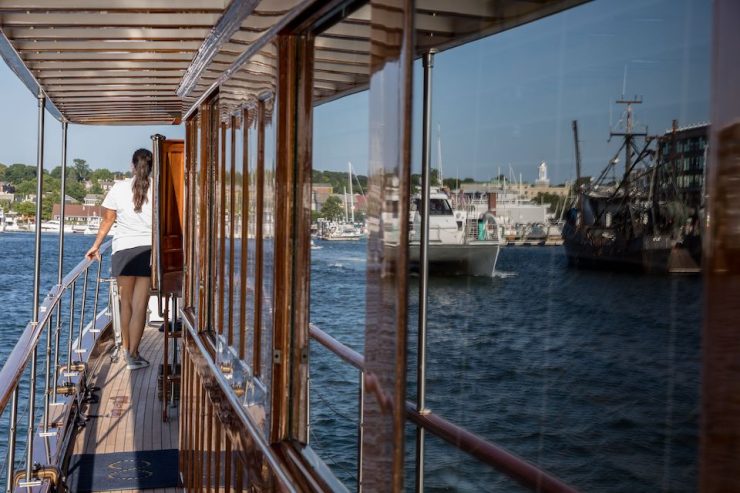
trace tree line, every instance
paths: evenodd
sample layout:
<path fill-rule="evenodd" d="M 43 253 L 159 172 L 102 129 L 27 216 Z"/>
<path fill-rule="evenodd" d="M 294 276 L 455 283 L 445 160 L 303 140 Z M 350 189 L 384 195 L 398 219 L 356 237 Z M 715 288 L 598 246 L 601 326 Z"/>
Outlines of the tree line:
<path fill-rule="evenodd" d="M 72 166 L 68 166 L 66 172 L 66 195 L 82 203 L 87 194 L 103 194 L 104 192 L 100 182 L 120 179 L 130 175 L 130 173 L 113 172 L 105 168 L 91 169 L 88 163 L 83 159 L 74 159 Z M 18 163 L 7 165 L 0 163 L 0 182 L 4 183 L 3 192 L 26 195 L 36 194 L 37 189 L 37 175 L 35 166 Z M 43 173 L 43 185 L 42 218 L 46 220 L 51 219 L 53 204 L 61 202 L 60 194 L 62 170 L 61 166 L 57 166 L 50 171 L 45 169 Z M 35 215 L 35 203 L 28 201 L 18 203 L 7 201 L 0 204 L 3 209 L 15 211 L 26 218 Z M 91 185 L 88 190 L 85 185 L 88 181 Z"/>

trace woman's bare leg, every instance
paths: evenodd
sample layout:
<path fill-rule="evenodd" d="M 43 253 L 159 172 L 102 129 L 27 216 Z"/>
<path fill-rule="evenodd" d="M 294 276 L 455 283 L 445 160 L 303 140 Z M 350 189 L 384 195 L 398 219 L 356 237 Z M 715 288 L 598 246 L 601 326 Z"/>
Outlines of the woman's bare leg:
<path fill-rule="evenodd" d="M 130 346 L 129 327 L 132 316 L 132 301 L 136 277 L 130 276 L 118 276 L 117 281 L 119 289 L 121 317 L 121 332 L 123 349 L 130 355 Z"/>
<path fill-rule="evenodd" d="M 133 289 L 131 318 L 129 324 L 129 342 L 130 354 L 133 356 L 138 356 L 138 347 L 143 334 L 146 317 L 146 312 L 149 298 L 150 286 L 150 277 L 135 277 L 135 283 Z"/>

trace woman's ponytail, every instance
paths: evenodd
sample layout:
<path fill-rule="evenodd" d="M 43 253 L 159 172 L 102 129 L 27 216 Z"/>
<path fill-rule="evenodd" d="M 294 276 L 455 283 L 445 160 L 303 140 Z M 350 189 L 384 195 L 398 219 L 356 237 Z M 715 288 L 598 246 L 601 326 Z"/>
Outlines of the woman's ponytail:
<path fill-rule="evenodd" d="M 142 206 L 147 200 L 147 196 L 150 185 L 150 176 L 152 168 L 152 154 L 149 150 L 141 148 L 134 152 L 132 159 L 132 163 L 134 167 L 132 190 L 133 190 L 133 200 L 135 212 L 141 212 Z"/>

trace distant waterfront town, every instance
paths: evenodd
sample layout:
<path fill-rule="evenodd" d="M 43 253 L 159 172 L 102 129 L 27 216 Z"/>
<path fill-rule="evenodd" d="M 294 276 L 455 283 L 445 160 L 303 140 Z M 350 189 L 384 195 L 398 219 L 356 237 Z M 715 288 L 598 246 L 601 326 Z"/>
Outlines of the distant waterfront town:
<path fill-rule="evenodd" d="M 532 182 L 525 182 L 511 170 L 508 175 L 499 175 L 483 181 L 466 178 L 444 178 L 440 184 L 437 170 L 432 170 L 432 185 L 447 194 L 454 205 L 485 201 L 486 206 L 507 224 L 522 225 L 546 224 L 561 219 L 574 195 L 574 181 L 554 185 L 550 183 L 546 162 L 531 164 L 537 171 L 538 178 Z M 686 206 L 695 210 L 700 208 L 705 166 L 708 124 L 697 124 L 666 131 L 657 141 L 656 153 L 675 173 L 675 183 Z M 352 216 L 355 223 L 363 223 L 367 210 L 367 177 L 346 172 L 313 170 L 312 191 L 312 221 L 349 222 Z M 83 159 L 75 159 L 67 171 L 67 193 L 65 199 L 65 222 L 71 226 L 84 226 L 99 219 L 102 213 L 100 205 L 105 195 L 115 182 L 129 177 L 129 173 L 115 172 L 102 168 L 93 170 Z M 2 229 L 28 230 L 23 227 L 33 224 L 36 199 L 35 166 L 18 163 L 9 165 L 0 163 L 0 209 L 3 213 Z M 43 221 L 59 221 L 61 167 L 56 167 L 44 175 Z M 412 175 L 412 195 L 418 192 L 421 182 L 420 175 Z"/>

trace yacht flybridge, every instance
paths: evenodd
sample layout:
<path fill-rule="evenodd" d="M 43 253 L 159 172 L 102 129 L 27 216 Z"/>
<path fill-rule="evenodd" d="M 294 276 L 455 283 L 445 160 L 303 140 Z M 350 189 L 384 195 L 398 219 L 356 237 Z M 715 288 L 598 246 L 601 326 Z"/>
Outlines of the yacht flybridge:
<path fill-rule="evenodd" d="M 428 202 L 432 59 L 435 53 L 579 6 L 581 0 L 494 1 L 384 0 L 361 1 L 269 0 L 258 1 L 142 0 L 0 0 L 0 55 L 38 100 L 38 195 L 42 192 L 45 114 L 59 121 L 63 131 L 61 162 L 65 167 L 68 124 L 105 125 L 184 124 L 185 141 L 152 136 L 155 163 L 153 289 L 166 330 L 147 329 L 141 348 L 153 368 L 128 374 L 115 359 L 116 290 L 108 292 L 107 262 L 83 261 L 69 272 L 62 272 L 64 241 L 60 234 L 58 282 L 47 294 L 40 293 L 41 231 L 36 229 L 33 315 L 0 372 L 0 405 L 8 434 L 0 448 L 6 492 L 146 490 L 169 491 L 345 491 L 330 460 L 318 454 L 309 441 L 309 346 L 320 344 L 359 375 L 355 489 L 368 492 L 400 492 L 409 483 L 424 491 L 426 439 L 511 478 L 533 492 L 569 492 L 577 489 L 529 461 L 445 418 L 426 405 L 424 323 L 417 336 L 418 357 L 409 359 L 409 223 L 414 60 L 424 59 L 422 141 L 422 202 Z M 740 102 L 737 95 L 740 65 L 735 64 L 740 7 L 734 0 L 715 0 L 712 159 L 709 196 L 712 221 L 707 231 L 701 467 L 701 491 L 740 491 L 737 451 L 740 447 L 740 379 L 735 326 L 740 270 L 740 215 L 737 211 Z M 309 322 L 312 108 L 363 90 L 369 91 L 369 161 L 367 278 L 363 354 L 354 351 Z M 409 360 L 418 383 L 412 401 L 406 385 Z M 423 240 L 418 263 L 430 262 Z M 420 293 L 426 293 L 426 271 L 419 276 Z M 405 431 L 415 432 L 415 444 L 407 443 Z"/>

